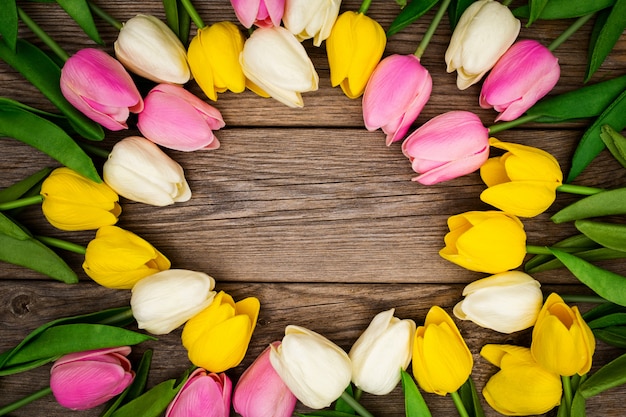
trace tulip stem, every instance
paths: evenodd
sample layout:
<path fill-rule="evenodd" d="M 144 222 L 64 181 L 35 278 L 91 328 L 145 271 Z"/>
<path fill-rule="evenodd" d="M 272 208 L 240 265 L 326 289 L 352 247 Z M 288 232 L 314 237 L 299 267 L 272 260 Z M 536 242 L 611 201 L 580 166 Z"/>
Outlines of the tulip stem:
<path fill-rule="evenodd" d="M 514 120 L 506 122 L 498 123 L 488 127 L 489 134 L 493 134 L 515 127 L 527 122 L 530 122 L 540 117 L 540 115 L 525 115 L 527 116 L 522 116 Z"/>
<path fill-rule="evenodd" d="M 37 240 L 38 240 L 48 246 L 66 250 L 72 252 L 84 255 L 86 252 L 86 248 L 82 246 L 63 240 L 56 238 L 45 236 L 35 236 Z"/>
<path fill-rule="evenodd" d="M 557 187 L 557 191 L 566 192 L 571 194 L 588 195 L 592 195 L 597 194 L 605 190 L 600 188 L 583 186 L 571 184 L 563 184 Z"/>
<path fill-rule="evenodd" d="M 414 54 L 418 59 L 421 58 L 443 16 L 447 10 L 451 0 L 443 0 L 443 1 L 435 16 L 431 22 L 420 43 L 419 44 L 417 49 Z"/>
<path fill-rule="evenodd" d="M 547 47 L 550 51 L 554 51 L 558 47 L 589 20 L 595 13 L 591 13 L 580 17 L 567 29 Z"/>
<path fill-rule="evenodd" d="M 27 197 L 11 201 L 0 203 L 0 211 L 4 211 L 40 203 L 43 201 L 43 196 L 39 195 L 34 195 L 36 196 Z"/>
<path fill-rule="evenodd" d="M 115 29 L 120 30 L 122 29 L 123 25 L 122 23 L 115 19 L 103 10 L 94 4 L 90 1 L 89 0 L 88 4 L 90 8 L 93 12 L 95 14 L 101 18 L 115 28 Z"/>
<path fill-rule="evenodd" d="M 457 409 L 460 416 L 463 417 L 469 417 L 469 415 L 458 392 L 451 392 L 450 394 Z"/>
<path fill-rule="evenodd" d="M 605 303 L 608 301 L 601 296 L 595 295 L 573 294 L 575 295 L 561 295 L 561 297 L 565 302 L 572 303 L 593 303 L 600 304 Z"/>
<path fill-rule="evenodd" d="M 341 396 L 342 399 L 359 415 L 363 417 L 375 417 L 367 410 L 356 400 L 350 395 L 344 391 Z"/>
<path fill-rule="evenodd" d="M 541 255 L 553 255 L 552 250 L 551 252 L 550 247 L 546 246 L 530 245 L 526 245 L 526 251 L 528 254 Z M 559 247 L 558 250 L 570 253 L 574 253 L 583 249 L 587 249 L 588 248 L 572 247 Z"/>
<path fill-rule="evenodd" d="M 206 26 L 202 19 L 195 8 L 191 2 L 191 0 L 181 0 L 181 2 L 187 12 L 194 23 L 197 27 L 199 29 L 203 28 Z"/>
<path fill-rule="evenodd" d="M 0 416 L 6 415 L 8 413 L 14 411 L 27 404 L 40 398 L 44 397 L 52 392 L 50 387 L 46 387 L 19 400 L 7 405 L 0 408 Z"/>
<path fill-rule="evenodd" d="M 361 4 L 360 9 L 359 7 L 358 13 L 365 14 L 368 10 L 371 4 L 372 0 L 364 0 Z"/>
<path fill-rule="evenodd" d="M 572 402 L 572 390 L 571 381 L 569 376 L 561 376 L 561 377 L 563 388 L 565 406 L 567 411 L 566 415 L 570 415 L 570 413 Z"/>
<path fill-rule="evenodd" d="M 17 7 L 18 14 L 20 18 L 29 29 L 41 40 L 64 62 L 69 58 L 69 54 L 53 39 L 34 21 L 24 12 L 22 8 Z"/>

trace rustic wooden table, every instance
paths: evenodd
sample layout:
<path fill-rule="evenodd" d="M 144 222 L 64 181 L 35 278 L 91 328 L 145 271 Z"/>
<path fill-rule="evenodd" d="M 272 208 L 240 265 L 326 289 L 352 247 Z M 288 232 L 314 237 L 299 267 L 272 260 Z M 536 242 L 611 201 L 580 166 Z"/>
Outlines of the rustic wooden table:
<path fill-rule="evenodd" d="M 143 237 L 171 259 L 173 267 L 206 272 L 217 279 L 217 289 L 228 291 L 236 300 L 253 295 L 262 301 L 259 321 L 243 364 L 227 372 L 234 380 L 270 342 L 280 339 L 287 324 L 309 327 L 348 350 L 376 313 L 393 307 L 400 318 L 411 318 L 421 325 L 430 306 L 439 305 L 451 314 L 465 284 L 486 275 L 465 270 L 438 257 L 449 216 L 471 210 L 489 209 L 478 197 L 484 186 L 476 173 L 428 188 L 411 181 L 414 174 L 398 143 L 386 148 L 382 131 L 368 132 L 363 125 L 360 99 L 350 100 L 337 88 L 331 88 L 324 46 L 317 48 L 308 40 L 304 44 L 320 76 L 319 91 L 304 94 L 304 109 L 291 109 L 274 100 L 261 98 L 250 92 L 221 94 L 215 105 L 223 114 L 227 126 L 217 133 L 222 145 L 218 151 L 166 152 L 183 166 L 194 197 L 188 202 L 160 208 L 122 199 L 123 212 L 117 225 Z M 90 280 L 81 269 L 82 256 L 62 253 L 81 278 L 79 285 L 66 285 L 29 270 L 8 264 L 0 265 L 0 351 L 16 345 L 30 330 L 55 318 L 129 304 L 130 291 L 104 289 Z M 433 74 L 433 93 L 416 126 L 447 110 L 469 110 L 478 114 L 486 125 L 491 125 L 496 113 L 478 107 L 479 85 L 460 92 L 455 85 L 455 74 L 445 73 L 444 53 L 451 34 L 445 17 L 421 62 Z M 498 134 L 498 139 L 539 147 L 555 155 L 566 172 L 574 148 L 589 120 L 572 123 L 548 125 L 530 124 Z M 20 2 L 29 15 L 70 53 L 95 45 L 58 6 L 50 3 Z M 1 139 L 0 187 L 6 187 L 46 166 L 58 166 L 54 160 L 13 139 Z M 131 358 L 138 358 L 144 349 L 155 349 L 149 386 L 179 375 L 190 365 L 180 339 L 180 329 L 154 342 L 138 345 Z M 473 375 L 479 390 L 496 369 L 478 355 L 485 343 L 529 344 L 530 330 L 505 336 L 470 323 L 456 321 L 476 360 Z M 582 87 L 590 22 L 556 50 L 563 75 L 551 95 Z M 550 215 L 577 198 L 560 193 L 552 208 L 536 218 L 523 220 L 530 244 L 549 245 L 574 233 L 573 226 L 552 224 Z M 0 62 L 0 95 L 52 112 L 51 104 L 7 64 Z M 577 184 L 608 188 L 626 185 L 626 173 L 605 150 L 576 180 Z M 0 403 L 8 403 L 47 385 L 49 368 L 45 367 L 0 379 Z M 161 1 L 97 0 L 97 4 L 121 22 L 141 13 L 164 18 Z M 23 211 L 19 219 L 34 233 L 62 238 L 85 246 L 94 237 L 94 232 L 62 232 L 49 226 L 36 206 Z M 431 12 L 389 40 L 385 54 L 408 54 L 414 51 L 435 12 Z M 591 293 L 565 269 L 536 274 L 545 294 L 554 291 L 564 294 Z M 376 416 L 404 416 L 402 391 L 399 386 L 388 396 L 363 395 L 363 402 Z M 588 401 L 589 416 L 624 416 L 624 386 Z M 626 68 L 626 39 L 624 35 L 590 83 L 622 75 Z M 569 25 L 569 21 L 538 21 L 529 28 L 523 26 L 519 37 L 535 39 L 547 45 Z M 194 0 L 200 14 L 207 24 L 236 19 L 228 1 Z M 16 411 L 13 416 L 65 416 L 68 412 L 48 396 Z M 386 29 L 400 9 L 391 1 L 374 1 L 367 13 Z M 434 416 L 456 415 L 450 398 L 424 394 Z M 593 369 L 624 353 L 599 341 Z M 97 19 L 107 52 L 111 52 L 117 31 Z M 139 132 L 133 127 L 128 131 L 108 134 L 101 147 L 108 149 L 119 139 Z M 626 262 L 608 260 L 601 265 L 622 274 L 626 273 Z M 345 0 L 341 10 L 358 10 L 359 1 Z M 38 44 L 38 40 L 22 25 L 19 36 Z M 207 99 L 193 81 L 186 86 L 201 98 Z M 75 414 L 96 417 L 100 409 Z M 484 403 L 487 416 L 498 415 Z"/>

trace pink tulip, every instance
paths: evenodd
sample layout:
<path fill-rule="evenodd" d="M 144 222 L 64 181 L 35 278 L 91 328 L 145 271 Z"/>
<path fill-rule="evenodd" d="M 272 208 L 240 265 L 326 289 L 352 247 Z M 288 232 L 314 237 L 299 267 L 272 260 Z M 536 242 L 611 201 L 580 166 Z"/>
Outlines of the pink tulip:
<path fill-rule="evenodd" d="M 432 79 L 428 71 L 421 64 L 419 59 L 414 55 L 402 55 L 394 54 L 383 59 L 377 66 L 367 84 L 363 97 L 362 106 L 365 126 L 370 132 L 380 128 L 387 134 L 386 141 L 387 146 L 402 139 L 418 116 L 429 99 L 432 88 Z"/>
<path fill-rule="evenodd" d="M 430 185 L 449 180 L 476 171 L 489 157 L 489 132 L 475 113 L 464 111 L 451 111 L 435 117 L 427 122 L 406 138 L 402 145 L 403 154 L 408 157 L 412 165 L 413 170 L 420 174 L 422 174 L 412 179 L 426 185 Z"/>
<path fill-rule="evenodd" d="M 489 108 L 493 107 L 496 111 L 501 112 L 495 121 L 510 121 L 516 119 L 543 97 L 556 85 L 560 76 L 560 68 L 557 59 L 550 50 L 535 40 L 523 40 L 512 45 L 498 61 L 484 82 L 481 91 L 479 103 L 482 108 Z"/>
<path fill-rule="evenodd" d="M 235 388 L 233 398 L 233 404 L 235 411 L 243 417 L 288 417 L 292 416 L 297 400 L 271 365 L 269 357 L 271 348 L 269 347 L 263 351 L 246 371 L 241 376 Z M 270 344 L 276 348 L 282 343 L 278 341 Z"/>
<path fill-rule="evenodd" d="M 131 364 L 126 357 L 131 351 L 131 347 L 125 346 L 116 348 L 102 349 L 69 354 L 61 357 L 54 363 L 51 369 L 50 388 L 58 403 L 64 407 L 76 410 L 84 410 L 92 408 L 104 403 L 122 392 L 131 384 L 135 375 L 131 368 Z"/>
<path fill-rule="evenodd" d="M 141 112 L 143 108 L 143 100 L 132 79 L 121 63 L 103 51 L 91 48 L 87 48 L 79 51 L 66 61 L 61 71 L 60 86 L 63 95 L 70 103 L 89 118 L 110 130 L 115 131 L 129 128 L 126 122 L 130 112 L 137 113 Z"/>
<path fill-rule="evenodd" d="M 285 7 L 285 0 L 231 0 L 231 4 L 239 21 L 245 27 L 249 29 L 254 25 L 266 28 L 276 26 L 280 26 L 281 20 L 283 16 Z"/>
<path fill-rule="evenodd" d="M 218 110 L 180 86 L 169 84 L 159 84 L 150 91 L 144 100 L 145 110 L 138 115 L 137 127 L 144 137 L 159 145 L 175 150 L 186 151 L 192 151 L 200 149 L 217 149 L 221 145 L 212 131 L 219 129 L 225 125 L 221 114 Z"/>
<path fill-rule="evenodd" d="M 204 368 L 197 368 L 190 376 L 166 410 L 165 417 L 229 417 L 230 413 L 230 402 L 232 386 L 232 382 L 225 373 L 208 373 Z"/>

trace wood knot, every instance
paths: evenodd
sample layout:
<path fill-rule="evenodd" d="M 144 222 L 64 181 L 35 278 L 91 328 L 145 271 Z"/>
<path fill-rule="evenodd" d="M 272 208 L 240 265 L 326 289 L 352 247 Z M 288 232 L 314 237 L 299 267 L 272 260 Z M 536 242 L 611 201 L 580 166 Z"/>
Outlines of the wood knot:
<path fill-rule="evenodd" d="M 20 294 L 16 296 L 11 300 L 11 312 L 16 316 L 22 316 L 28 314 L 30 310 L 29 306 L 31 302 L 31 296 L 24 294 Z"/>

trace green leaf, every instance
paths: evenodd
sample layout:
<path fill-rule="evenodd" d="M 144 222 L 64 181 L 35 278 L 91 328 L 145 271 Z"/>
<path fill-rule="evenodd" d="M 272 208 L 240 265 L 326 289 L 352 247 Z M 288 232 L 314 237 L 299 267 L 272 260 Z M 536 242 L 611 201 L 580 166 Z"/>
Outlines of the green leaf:
<path fill-rule="evenodd" d="M 347 413 L 354 415 L 356 414 L 355 410 L 343 399 L 343 395 L 337 399 L 335 403 L 334 410 L 337 411 Z M 346 387 L 345 391 L 349 396 L 354 397 L 354 394 L 352 384 L 350 384 Z"/>
<path fill-rule="evenodd" d="M 626 313 L 613 313 L 587 322 L 588 326 L 592 329 L 603 328 L 607 327 L 616 326 L 626 325 Z"/>
<path fill-rule="evenodd" d="M 320 410 L 309 413 L 294 413 L 294 415 L 302 417 L 354 417 L 354 414 L 337 411 L 331 410 Z"/>
<path fill-rule="evenodd" d="M 530 10 L 529 15 L 528 21 L 526 26 L 529 27 L 537 20 L 548 2 L 548 0 L 529 0 L 528 6 Z"/>
<path fill-rule="evenodd" d="M 187 46 L 189 39 L 189 33 L 191 20 L 188 12 L 180 0 L 162 0 L 166 18 L 166 22 L 168 26 L 176 35 L 183 44 L 183 45 Z"/>
<path fill-rule="evenodd" d="M 15 374 L 27 371 L 34 369 L 51 362 L 56 359 L 53 357 L 49 358 L 45 358 L 35 361 L 19 364 L 14 366 L 10 366 L 0 369 L 0 376 L 6 376 Z"/>
<path fill-rule="evenodd" d="M 401 374 L 402 387 L 404 394 L 406 417 L 430 417 L 431 413 L 411 375 L 406 372 L 402 369 Z"/>
<path fill-rule="evenodd" d="M 626 306 L 626 277 L 601 268 L 594 265 L 573 255 L 554 249 L 550 249 L 555 255 L 580 281 L 586 285 L 596 293 L 607 300 L 619 305 Z"/>
<path fill-rule="evenodd" d="M 582 251 L 599 247 L 596 243 L 583 234 L 578 234 L 565 239 L 552 245 L 552 247 L 561 248 L 580 248 Z M 538 254 L 530 258 L 524 265 L 524 270 L 528 273 L 543 264 L 554 259 L 553 255 Z"/>
<path fill-rule="evenodd" d="M 546 20 L 565 19 L 579 17 L 610 7 L 614 4 L 616 0 L 595 0 L 591 1 L 587 0 L 549 0 L 542 10 L 539 19 Z M 528 5 L 515 8 L 512 13 L 519 18 L 529 18 L 530 14 L 530 9 Z"/>
<path fill-rule="evenodd" d="M 608 13 L 603 12 L 603 17 L 595 25 L 598 29 L 597 34 L 592 37 L 592 42 L 590 42 L 588 64 L 585 80 L 587 82 L 608 56 L 624 31 L 626 27 L 626 0 L 616 0 L 614 5 Z"/>
<path fill-rule="evenodd" d="M 3 10 L 0 14 L 0 34 L 11 50 L 15 51 L 18 33 L 18 25 L 19 21 L 18 16 L 16 0 L 0 0 L 0 10 Z"/>
<path fill-rule="evenodd" d="M 626 308 L 622 306 L 617 305 L 613 303 L 606 302 L 599 305 L 593 308 L 582 315 L 583 319 L 588 323 L 593 320 L 600 318 L 606 315 L 622 312 L 626 312 Z"/>
<path fill-rule="evenodd" d="M 156 417 L 160 416 L 174 398 L 183 385 L 184 381 L 176 385 L 176 380 L 170 379 L 159 384 L 133 400 L 118 409 L 113 413 L 112 417 Z"/>
<path fill-rule="evenodd" d="M 105 44 L 103 43 L 96 26 L 87 0 L 55 0 L 65 11 L 81 28 L 93 41 L 101 45 Z"/>
<path fill-rule="evenodd" d="M 484 411 L 481 404 L 479 396 L 474 383 L 470 376 L 467 381 L 459 388 L 459 394 L 464 406 L 470 417 L 485 417 Z"/>
<path fill-rule="evenodd" d="M 179 27 L 178 4 L 178 0 L 162 0 L 163 8 L 165 13 L 166 21 L 167 26 L 178 36 L 181 35 L 178 33 Z"/>
<path fill-rule="evenodd" d="M 573 398 L 571 410 L 570 417 L 586 417 L 586 401 L 584 397 L 577 391 L 576 392 Z"/>
<path fill-rule="evenodd" d="M 626 251 L 626 225 L 592 221 L 588 220 L 576 220 L 574 224 L 578 230 L 602 246 L 619 251 Z"/>
<path fill-rule="evenodd" d="M 101 415 L 100 417 L 109 417 L 120 407 L 123 402 L 128 402 L 140 396 L 144 391 L 146 386 L 152 359 L 152 350 L 146 350 L 143 355 L 141 360 L 136 370 L 135 378 L 129 387 L 112 402 Z"/>
<path fill-rule="evenodd" d="M 600 329 L 592 329 L 593 332 L 596 338 L 612 346 L 624 349 L 626 348 L 626 327 L 622 326 L 613 326 Z"/>
<path fill-rule="evenodd" d="M 573 252 L 577 257 L 590 262 L 605 260 L 620 259 L 626 258 L 626 252 L 618 251 L 606 248 L 597 248 L 599 249 L 594 249 L 577 252 Z M 558 259 L 553 258 L 535 266 L 529 269 L 524 270 L 529 274 L 531 274 L 561 268 L 565 265 Z"/>
<path fill-rule="evenodd" d="M 55 62 L 39 48 L 22 39 L 18 39 L 15 51 L 11 50 L 4 42 L 0 41 L 0 58 L 20 73 L 32 84 L 37 88 L 66 116 L 74 129 L 82 136 L 91 140 L 102 140 L 105 134 L 102 127 L 81 113 L 68 102 L 63 95 L 60 88 L 60 78 L 61 70 Z"/>
<path fill-rule="evenodd" d="M 601 125 L 600 138 L 616 160 L 624 167 L 626 168 L 626 138 L 614 129 L 609 125 Z"/>
<path fill-rule="evenodd" d="M 452 0 L 448 9 L 448 16 L 451 29 L 454 30 L 460 18 L 463 13 L 475 0 Z"/>
<path fill-rule="evenodd" d="M 580 385 L 578 392 L 586 399 L 599 394 L 611 388 L 613 388 L 626 383 L 626 372 L 623 371 L 626 369 L 626 354 L 624 354 L 603 366 Z"/>
<path fill-rule="evenodd" d="M 560 223 L 594 217 L 598 217 L 612 215 L 626 214 L 626 187 L 612 190 L 603 191 L 596 194 L 585 197 L 567 206 L 556 213 L 550 219 L 556 223 Z"/>
<path fill-rule="evenodd" d="M 12 201 L 18 199 L 26 194 L 30 190 L 37 186 L 52 170 L 52 168 L 47 167 L 40 170 L 26 178 L 4 189 L 0 190 L 0 203 Z"/>
<path fill-rule="evenodd" d="M 390 37 L 406 27 L 428 12 L 431 8 L 437 4 L 439 0 L 412 0 L 407 6 L 402 9 L 391 24 L 386 33 L 388 38 Z"/>

